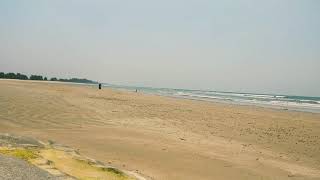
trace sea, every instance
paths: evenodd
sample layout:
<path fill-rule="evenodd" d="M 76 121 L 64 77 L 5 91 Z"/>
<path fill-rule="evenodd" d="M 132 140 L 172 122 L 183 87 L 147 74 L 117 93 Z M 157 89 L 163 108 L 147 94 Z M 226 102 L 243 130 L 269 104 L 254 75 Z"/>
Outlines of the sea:
<path fill-rule="evenodd" d="M 320 97 L 300 96 L 291 95 L 273 94 L 261 94 L 253 93 L 233 92 L 229 92 L 206 90 L 195 90 L 183 89 L 161 88 L 145 87 L 125 86 L 119 85 L 103 84 L 103 86 L 115 89 L 135 92 L 136 90 L 143 93 L 150 94 L 180 98 L 183 98 L 197 100 L 213 102 L 225 103 L 243 105 L 251 105 L 285 110 L 298 111 L 310 112 L 315 113 L 320 113 Z"/>

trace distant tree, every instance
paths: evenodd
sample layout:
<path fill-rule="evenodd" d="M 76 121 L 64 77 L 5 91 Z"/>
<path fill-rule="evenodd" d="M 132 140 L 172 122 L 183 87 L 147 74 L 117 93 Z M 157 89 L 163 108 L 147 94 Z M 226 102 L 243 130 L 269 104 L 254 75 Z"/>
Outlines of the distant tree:
<path fill-rule="evenodd" d="M 4 75 L 6 76 L 3 78 L 10 79 L 16 79 L 16 74 L 11 72 Z"/>
<path fill-rule="evenodd" d="M 30 80 L 43 80 L 43 77 L 39 75 L 31 75 L 30 78 Z"/>
<path fill-rule="evenodd" d="M 99 83 L 91 80 L 85 79 L 74 78 L 70 78 L 72 79 L 60 79 L 58 80 L 64 82 L 68 82 L 83 83 L 93 84 L 97 84 Z"/>
<path fill-rule="evenodd" d="M 28 77 L 27 76 L 23 74 L 17 73 L 16 78 L 14 79 L 27 80 L 28 80 Z"/>
<path fill-rule="evenodd" d="M 26 75 L 19 73 L 16 74 L 11 72 L 10 73 L 6 73 L 0 72 L 0 78 L 12 79 L 16 79 L 27 80 L 28 78 Z"/>
<path fill-rule="evenodd" d="M 59 80 L 55 77 L 54 77 L 49 80 L 51 81 L 55 81 Z"/>
<path fill-rule="evenodd" d="M 28 76 L 27 76 L 23 74 L 19 73 L 16 74 L 11 72 L 8 73 L 0 72 L 0 78 L 12 79 L 29 80 L 27 79 L 34 80 L 43 80 L 47 81 L 49 79 L 46 77 L 44 77 L 40 75 L 31 75 L 29 79 Z M 82 79 L 80 78 L 62 79 L 58 79 L 55 77 L 54 77 L 49 80 L 51 81 L 57 81 L 68 82 L 83 83 L 94 84 L 98 84 L 98 82 L 90 80 L 83 78 Z"/>

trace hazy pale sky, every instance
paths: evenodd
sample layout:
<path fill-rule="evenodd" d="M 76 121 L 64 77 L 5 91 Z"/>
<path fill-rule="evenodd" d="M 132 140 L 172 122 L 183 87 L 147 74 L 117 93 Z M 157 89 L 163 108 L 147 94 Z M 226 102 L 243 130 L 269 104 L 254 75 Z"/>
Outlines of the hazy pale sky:
<path fill-rule="evenodd" d="M 226 0 L 222 1 L 202 0 L 87 0 L 0 0 L 0 71 L 9 72 L 20 72 L 28 74 L 41 74 L 50 77 L 83 77 L 108 83 L 131 85 L 235 91 L 320 96 L 320 0 Z"/>

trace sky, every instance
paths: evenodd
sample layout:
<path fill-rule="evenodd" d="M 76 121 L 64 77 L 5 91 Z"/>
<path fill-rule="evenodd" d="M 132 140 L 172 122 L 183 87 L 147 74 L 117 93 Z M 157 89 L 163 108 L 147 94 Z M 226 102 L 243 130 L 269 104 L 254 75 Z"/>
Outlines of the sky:
<path fill-rule="evenodd" d="M 19 72 L 27 74 L 39 74 L 51 77 L 67 78 L 74 77 L 81 77 L 108 83 L 126 85 L 231 91 L 244 92 L 285 94 L 315 96 L 320 96 L 320 0 L 226 0 L 222 1 L 208 0 L 99 0 L 0 0 L 0 71 L 7 72 Z"/>

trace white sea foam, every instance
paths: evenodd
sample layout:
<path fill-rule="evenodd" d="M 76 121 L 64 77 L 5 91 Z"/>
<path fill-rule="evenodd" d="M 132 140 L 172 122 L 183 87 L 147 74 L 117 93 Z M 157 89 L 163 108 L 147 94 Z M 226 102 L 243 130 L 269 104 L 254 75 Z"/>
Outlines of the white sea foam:
<path fill-rule="evenodd" d="M 302 110 L 306 109 L 310 109 L 315 110 L 320 112 L 320 105 L 319 101 L 316 101 L 304 99 L 300 99 L 286 98 L 287 96 L 279 95 L 275 95 L 253 94 L 232 93 L 216 92 L 207 92 L 195 91 L 193 92 L 177 92 L 176 95 L 181 96 L 192 98 L 204 99 L 211 100 L 219 100 L 226 101 L 231 102 L 229 101 L 237 102 L 243 104 L 248 104 L 265 105 L 277 107 L 290 108 L 298 109 L 301 108 Z"/>
<path fill-rule="evenodd" d="M 292 96 L 281 95 L 261 94 L 244 93 L 230 92 L 206 91 L 196 90 L 171 89 L 165 88 L 148 88 L 142 87 L 144 88 L 138 88 L 140 92 L 150 93 L 169 96 L 181 97 L 183 98 L 198 99 L 210 101 L 229 102 L 241 104 L 251 104 L 260 106 L 277 107 L 289 109 L 300 110 L 305 111 L 320 112 L 320 97 L 314 97 Z M 132 90 L 132 87 L 115 87 L 113 88 Z M 136 87 L 133 88 L 136 89 Z"/>

